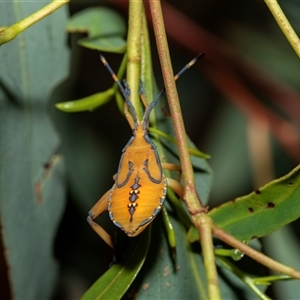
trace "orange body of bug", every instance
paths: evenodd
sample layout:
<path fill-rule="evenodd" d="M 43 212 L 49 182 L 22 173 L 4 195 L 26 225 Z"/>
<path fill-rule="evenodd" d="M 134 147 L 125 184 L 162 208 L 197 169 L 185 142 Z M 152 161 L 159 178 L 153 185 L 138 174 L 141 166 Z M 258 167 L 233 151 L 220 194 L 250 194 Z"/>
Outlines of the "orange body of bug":
<path fill-rule="evenodd" d="M 117 175 L 116 181 L 110 192 L 108 200 L 108 209 L 111 220 L 129 236 L 135 236 L 141 233 L 159 212 L 164 202 L 167 190 L 167 180 L 163 174 L 161 165 L 157 151 L 155 146 L 148 136 L 147 132 L 140 123 L 134 131 L 134 135 L 123 150 L 123 154 L 121 158 Z"/>

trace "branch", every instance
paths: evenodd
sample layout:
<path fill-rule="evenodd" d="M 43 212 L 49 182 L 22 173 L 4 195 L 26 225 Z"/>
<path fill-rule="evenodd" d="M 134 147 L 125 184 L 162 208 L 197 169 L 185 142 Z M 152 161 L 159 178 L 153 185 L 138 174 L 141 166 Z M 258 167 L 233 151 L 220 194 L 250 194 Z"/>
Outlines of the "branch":
<path fill-rule="evenodd" d="M 150 0 L 150 10 L 152 15 L 152 19 L 161 66 L 167 96 L 176 137 L 183 177 L 185 185 L 185 193 L 184 200 L 191 215 L 203 212 L 205 209 L 200 200 L 195 187 L 193 168 L 191 162 L 189 154 L 184 123 L 183 121 L 179 99 L 176 87 L 170 58 L 168 45 L 165 30 L 161 7 L 160 1 L 154 0 Z"/>
<path fill-rule="evenodd" d="M 183 199 L 191 216 L 193 222 L 199 232 L 201 237 L 200 241 L 202 247 L 204 263 L 206 271 L 208 285 L 209 299 L 220 299 L 220 292 L 218 284 L 218 277 L 214 257 L 211 227 L 212 229 L 212 220 L 204 212 L 206 211 L 201 202 L 196 190 L 193 170 L 188 150 L 187 139 L 178 96 L 173 73 L 168 46 L 160 1 L 156 0 L 149 0 L 152 19 L 161 67 L 169 105 L 178 148 L 185 188 Z"/>
<path fill-rule="evenodd" d="M 213 226 L 213 234 L 221 240 L 228 244 L 229 245 L 243 252 L 248 256 L 265 266 L 274 271 L 277 272 L 281 273 L 286 274 L 294 278 L 300 279 L 300 272 L 290 267 L 284 265 L 274 260 L 260 252 L 256 250 L 241 242 L 221 229 L 215 226 Z"/>
<path fill-rule="evenodd" d="M 266 4 L 270 10 L 279 26 L 288 40 L 291 45 L 296 53 L 299 57 L 300 59 L 300 41 L 292 26 L 291 25 L 285 15 L 278 3 L 277 0 L 264 0 Z"/>
<path fill-rule="evenodd" d="M 68 3 L 71 0 L 53 0 L 52 2 L 36 12 L 22 20 L 10 26 L 2 27 L 0 27 L 0 46 L 14 39 L 18 34 L 22 32 L 26 29 L 52 13 L 58 9 L 62 6 Z"/>
<path fill-rule="evenodd" d="M 143 0 L 129 0 L 129 19 L 128 23 L 127 52 L 127 82 L 131 92 L 130 99 L 136 111 L 138 119 L 141 120 L 142 116 L 139 94 L 140 69 L 141 61 L 141 42 L 142 22 L 142 18 Z"/>

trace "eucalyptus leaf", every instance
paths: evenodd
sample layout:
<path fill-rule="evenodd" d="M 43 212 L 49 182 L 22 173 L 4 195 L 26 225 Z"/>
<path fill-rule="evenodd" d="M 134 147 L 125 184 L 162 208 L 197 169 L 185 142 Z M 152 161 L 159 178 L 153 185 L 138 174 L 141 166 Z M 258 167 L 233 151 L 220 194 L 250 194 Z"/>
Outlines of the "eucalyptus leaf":
<path fill-rule="evenodd" d="M 90 96 L 82 98 L 82 99 L 64 102 L 62 102 L 55 104 L 56 108 L 57 108 L 62 111 L 70 113 L 72 112 L 91 111 L 92 111 L 100 106 L 105 104 L 110 101 L 113 96 L 114 96 L 115 92 L 113 88 L 111 88 L 103 92 L 100 92 Z"/>
<path fill-rule="evenodd" d="M 53 90 L 63 78 L 67 77 L 68 67 L 68 54 L 65 44 L 66 36 L 63 29 L 65 25 L 67 14 L 67 8 L 63 7 L 25 31 L 9 43 L 2 46 L 0 50 L 1 71 L 0 78 L 0 163 L 1 167 L 0 184 L 0 207 L 1 233 L 5 251 L 5 257 L 9 272 L 10 287 L 13 299 L 50 299 L 57 281 L 58 267 L 53 254 L 55 236 L 65 205 L 64 160 L 56 153 L 59 143 L 58 136 L 49 117 L 48 110 L 48 101 Z M 46 3 L 39 1 L 30 2 L 26 1 L 9 2 L 1 4 L 0 17 L 2 24 L 13 24 L 30 15 L 43 7 Z"/>
<path fill-rule="evenodd" d="M 133 281 L 136 277 L 142 266 L 147 255 L 150 242 L 150 227 L 145 232 L 138 237 L 132 244 L 132 247 L 128 250 L 128 254 L 121 262 L 114 265 L 102 276 L 98 279 L 82 297 L 82 299 L 90 300 L 111 299 L 120 299 L 124 294 Z"/>
<path fill-rule="evenodd" d="M 117 82 L 113 86 L 105 91 L 101 92 L 85 97 L 81 99 L 57 103 L 55 105 L 56 108 L 62 111 L 70 113 L 77 112 L 88 111 L 92 111 L 101 106 L 107 103 L 111 100 L 114 95 L 116 95 L 117 103 L 118 103 L 119 94 Z M 117 78 L 123 78 L 126 68 L 127 57 L 125 53 L 122 62 L 118 71 Z"/>
<path fill-rule="evenodd" d="M 103 37 L 89 38 L 85 38 L 79 39 L 78 43 L 82 46 L 90 49 L 94 49 L 102 51 L 112 52 L 119 53 L 124 53 L 126 50 L 126 42 L 122 37 L 116 36 L 112 36 L 110 37 Z"/>
<path fill-rule="evenodd" d="M 237 198 L 211 210 L 209 214 L 216 225 L 237 238 L 241 240 L 248 241 L 256 237 L 263 237 L 277 230 L 283 226 L 299 218 L 300 214 L 300 207 L 299 203 L 300 195 L 300 164 L 288 174 L 267 184 L 263 187 L 245 196 Z M 189 239 L 191 242 L 199 239 L 196 229 L 192 228 L 189 233 Z"/>
<path fill-rule="evenodd" d="M 75 14 L 70 18 L 67 24 L 67 30 L 72 33 L 76 32 L 87 33 L 89 37 L 82 38 L 78 40 L 78 43 L 83 46 L 88 48 L 103 51 L 118 53 L 124 53 L 126 49 L 126 42 L 124 38 L 126 31 L 126 26 L 124 21 L 118 13 L 106 7 L 90 7 Z"/>
<path fill-rule="evenodd" d="M 152 299 L 208 299 L 207 288 L 206 275 L 200 248 L 198 245 L 190 245 L 186 239 L 186 230 L 178 220 L 171 215 L 174 215 L 167 204 L 171 221 L 174 227 L 178 241 L 176 249 L 177 254 L 175 260 L 167 242 L 166 231 L 163 226 L 162 215 L 159 215 L 153 223 L 152 230 L 151 242 L 146 260 L 138 276 L 122 299 L 126 300 L 132 299 L 133 295 L 137 300 Z M 222 299 L 230 299 L 234 300 L 247 299 L 255 299 L 255 295 L 241 280 L 220 265 L 219 270 L 219 277 L 218 277 Z M 240 297 L 242 292 L 243 298 Z"/>

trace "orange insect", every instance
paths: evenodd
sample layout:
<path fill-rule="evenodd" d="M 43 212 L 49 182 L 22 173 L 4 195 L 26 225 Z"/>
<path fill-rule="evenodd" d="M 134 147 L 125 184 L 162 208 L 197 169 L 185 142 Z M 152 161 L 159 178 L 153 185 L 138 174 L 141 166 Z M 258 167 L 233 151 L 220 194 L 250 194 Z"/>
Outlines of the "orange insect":
<path fill-rule="evenodd" d="M 125 232 L 128 236 L 133 237 L 139 234 L 149 225 L 162 209 L 166 196 L 168 185 L 176 191 L 182 190 L 180 183 L 172 179 L 165 177 L 162 170 L 162 165 L 155 145 L 149 136 L 147 131 L 149 118 L 150 114 L 164 92 L 164 88 L 145 110 L 144 115 L 141 122 L 139 121 L 134 107 L 129 99 L 130 91 L 125 83 L 124 87 L 101 54 L 100 56 L 101 61 L 111 74 L 114 80 L 118 85 L 120 90 L 129 109 L 134 122 L 133 129 L 133 135 L 125 147 L 119 163 L 118 171 L 115 177 L 115 183 L 111 189 L 103 195 L 90 211 L 87 220 L 90 225 L 109 246 L 114 249 L 110 235 L 99 225 L 93 221 L 97 217 L 107 210 L 108 210 L 110 218 L 114 224 Z M 200 54 L 188 64 L 175 76 L 175 81 L 186 70 L 196 62 L 203 54 Z M 179 169 L 170 164 L 165 164 L 165 166 L 171 169 Z M 141 98 L 144 96 L 140 93 Z"/>

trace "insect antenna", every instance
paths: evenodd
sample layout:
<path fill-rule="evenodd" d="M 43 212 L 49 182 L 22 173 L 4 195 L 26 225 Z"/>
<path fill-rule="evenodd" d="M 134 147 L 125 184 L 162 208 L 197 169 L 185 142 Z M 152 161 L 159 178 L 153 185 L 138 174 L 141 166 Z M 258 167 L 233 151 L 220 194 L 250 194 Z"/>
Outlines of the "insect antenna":
<path fill-rule="evenodd" d="M 133 118 L 134 124 L 134 129 L 136 129 L 138 122 L 137 115 L 134 107 L 129 97 L 130 95 L 130 90 L 124 79 L 124 82 L 122 86 L 122 84 L 115 73 L 110 66 L 104 57 L 100 52 L 99 55 L 101 61 L 106 68 L 108 70 L 116 84 L 118 85 L 119 89 L 122 94 L 127 105 L 130 111 Z"/>
<path fill-rule="evenodd" d="M 147 125 L 149 118 L 149 116 L 152 110 L 156 105 L 164 93 L 165 91 L 165 87 L 162 88 L 162 89 L 157 95 L 154 100 L 153 100 L 145 111 L 142 122 L 144 131 L 147 127 Z M 206 54 L 204 53 L 200 53 L 187 64 L 174 76 L 174 80 L 176 81 L 181 75 L 191 67 L 201 58 Z"/>

